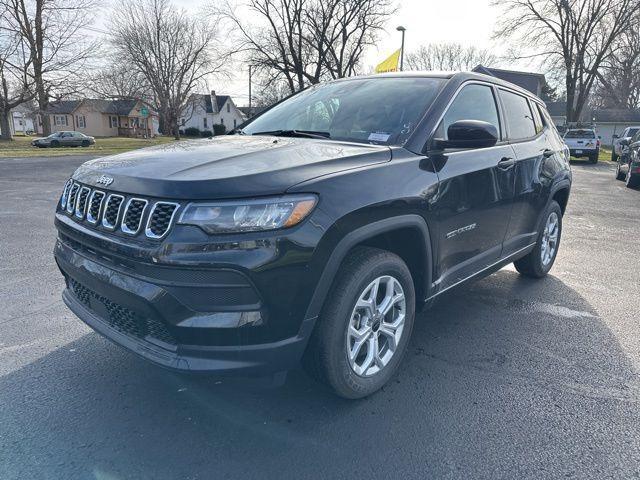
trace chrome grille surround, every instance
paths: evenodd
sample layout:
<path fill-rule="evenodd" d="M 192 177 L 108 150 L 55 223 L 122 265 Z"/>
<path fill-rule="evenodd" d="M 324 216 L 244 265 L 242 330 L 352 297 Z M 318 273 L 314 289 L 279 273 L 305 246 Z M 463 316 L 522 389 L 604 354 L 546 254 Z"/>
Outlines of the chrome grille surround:
<path fill-rule="evenodd" d="M 78 190 L 80 189 L 80 185 L 74 182 L 69 191 L 69 195 L 65 209 L 68 214 L 73 214 L 75 207 L 77 199 Z"/>
<path fill-rule="evenodd" d="M 144 235 L 150 239 L 159 240 L 165 237 L 171 229 L 181 206 L 178 202 L 148 199 L 96 189 L 90 185 L 82 184 L 70 178 L 65 184 L 59 202 L 60 212 L 64 213 L 80 224 L 90 225 L 97 229 L 110 231 L 119 234 L 123 233 L 129 236 Z"/>
<path fill-rule="evenodd" d="M 153 206 L 149 214 L 145 230 L 145 233 L 147 237 L 155 239 L 161 239 L 168 233 L 172 226 L 175 216 L 179 209 L 180 204 L 174 202 L 158 201 Z M 163 209 L 165 207 L 173 207 L 170 213 Z"/>
<path fill-rule="evenodd" d="M 105 192 L 98 190 L 94 190 L 89 198 L 87 211 L 86 214 L 86 220 L 90 223 L 94 225 L 98 224 L 102 211 L 102 207 L 104 200 L 106 196 Z"/>
<path fill-rule="evenodd" d="M 87 202 L 91 189 L 83 186 L 79 191 L 75 209 L 75 217 L 81 219 L 85 217 Z"/>
<path fill-rule="evenodd" d="M 149 201 L 140 198 L 132 197 L 127 202 L 124 211 L 121 223 L 121 231 L 130 235 L 135 235 L 139 232 L 142 225 L 144 214 Z M 133 221 L 135 228 L 130 224 Z"/>
<path fill-rule="evenodd" d="M 124 201 L 124 196 L 117 194 L 112 194 L 108 195 L 103 213 L 102 226 L 107 229 L 112 231 L 116 229 Z M 109 217 L 113 217 L 112 208 L 117 208 L 115 213 L 115 217 L 112 222 Z"/>
<path fill-rule="evenodd" d="M 60 204 L 62 209 L 66 209 L 68 199 L 70 190 L 73 184 L 73 180 L 69 179 L 65 184 L 62 195 L 60 200 Z"/>

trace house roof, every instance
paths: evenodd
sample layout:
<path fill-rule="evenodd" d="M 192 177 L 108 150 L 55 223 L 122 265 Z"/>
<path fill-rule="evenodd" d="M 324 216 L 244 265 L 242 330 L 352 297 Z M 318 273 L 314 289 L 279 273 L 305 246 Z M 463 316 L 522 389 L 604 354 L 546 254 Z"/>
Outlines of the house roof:
<path fill-rule="evenodd" d="M 73 112 L 80 104 L 82 100 L 63 100 L 49 105 L 47 109 L 47 113 L 52 114 L 69 114 Z"/>
<path fill-rule="evenodd" d="M 549 113 L 553 117 L 560 117 L 566 115 L 566 101 L 556 101 L 552 102 L 546 102 L 547 109 Z"/>
<path fill-rule="evenodd" d="M 84 99 L 82 100 L 75 100 L 61 101 L 50 105 L 46 112 L 50 114 L 71 114 L 82 104 L 90 109 L 100 113 L 116 115 L 128 115 L 138 102 L 138 99 L 119 99 L 115 100 L 97 99 Z"/>
<path fill-rule="evenodd" d="M 212 114 L 221 111 L 226 101 L 230 99 L 230 95 L 215 95 L 216 99 L 216 109 L 214 113 L 214 110 L 212 100 L 212 95 L 208 94 L 194 94 L 194 97 L 200 99 L 203 101 L 206 113 Z"/>
<path fill-rule="evenodd" d="M 546 79 L 544 74 L 538 73 L 499 69 L 487 67 L 479 65 L 472 70 L 475 72 L 493 76 L 512 83 L 525 89 L 536 95 L 540 94 L 542 86 L 546 84 Z"/>

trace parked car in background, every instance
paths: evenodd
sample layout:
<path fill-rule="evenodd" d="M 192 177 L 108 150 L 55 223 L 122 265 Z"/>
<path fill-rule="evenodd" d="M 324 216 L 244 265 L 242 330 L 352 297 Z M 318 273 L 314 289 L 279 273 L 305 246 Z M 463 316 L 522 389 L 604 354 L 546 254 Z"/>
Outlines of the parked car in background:
<path fill-rule="evenodd" d="M 640 126 L 630 126 L 625 129 L 620 135 L 614 135 L 613 138 L 614 139 L 613 144 L 611 161 L 617 162 L 622 153 L 623 145 L 620 143 L 624 140 L 630 141 L 640 130 Z"/>
<path fill-rule="evenodd" d="M 91 145 L 95 144 L 95 138 L 76 131 L 60 131 L 43 138 L 34 139 L 32 142 L 32 146 L 41 148 L 52 147 L 71 146 L 75 147 L 77 146 L 88 147 Z"/>
<path fill-rule="evenodd" d="M 568 129 L 564 136 L 564 142 L 569 148 L 571 156 L 576 158 L 587 157 L 591 163 L 597 163 L 600 149 L 600 140 L 594 129 L 589 129 L 582 128 L 578 129 Z"/>
<path fill-rule="evenodd" d="M 632 138 L 624 138 L 620 140 L 620 155 L 617 160 L 616 173 L 616 179 L 620 180 L 624 180 L 628 188 L 633 188 L 640 185 L 640 128 Z"/>

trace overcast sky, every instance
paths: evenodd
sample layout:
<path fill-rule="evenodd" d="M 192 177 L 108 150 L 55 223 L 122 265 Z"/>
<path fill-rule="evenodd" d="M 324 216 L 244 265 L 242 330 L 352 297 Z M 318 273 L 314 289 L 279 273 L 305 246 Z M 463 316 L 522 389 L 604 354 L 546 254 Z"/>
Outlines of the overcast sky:
<path fill-rule="evenodd" d="M 378 46 L 368 50 L 365 61 L 365 71 L 374 66 L 400 47 L 400 32 L 396 31 L 396 26 L 401 25 L 406 28 L 405 41 L 405 51 L 408 52 L 421 44 L 448 42 L 457 42 L 482 48 L 492 49 L 497 56 L 505 53 L 491 38 L 500 10 L 490 5 L 490 0 L 397 0 L 400 5 L 398 12 L 388 20 L 386 27 L 386 33 L 382 35 Z M 248 100 L 248 73 L 244 65 L 238 64 L 230 79 L 209 80 L 209 89 L 215 89 L 218 94 L 231 94 L 238 105 L 245 105 Z M 207 4 L 208 0 L 174 0 L 175 4 L 190 10 L 200 9 Z M 524 70 L 533 70 L 525 65 L 517 65 Z M 507 63 L 502 66 L 514 66 Z"/>

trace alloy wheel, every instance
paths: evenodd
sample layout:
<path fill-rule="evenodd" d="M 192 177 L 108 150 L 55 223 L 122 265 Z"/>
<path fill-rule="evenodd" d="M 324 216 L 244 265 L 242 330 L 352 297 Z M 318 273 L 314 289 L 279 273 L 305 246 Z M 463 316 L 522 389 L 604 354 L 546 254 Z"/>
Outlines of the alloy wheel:
<path fill-rule="evenodd" d="M 405 293 L 399 281 L 394 277 L 386 275 L 377 278 L 368 285 L 360 295 L 353 310 L 347 329 L 346 340 L 346 353 L 349 365 L 356 374 L 362 377 L 369 377 L 375 375 L 387 365 L 397 350 L 404 328 L 406 309 Z"/>
<path fill-rule="evenodd" d="M 557 212 L 551 212 L 547 220 L 543 233 L 541 247 L 541 259 L 543 266 L 547 266 L 553 259 L 555 255 L 558 243 L 559 229 L 559 218 Z"/>

